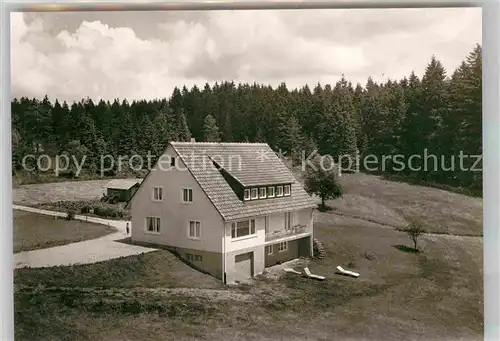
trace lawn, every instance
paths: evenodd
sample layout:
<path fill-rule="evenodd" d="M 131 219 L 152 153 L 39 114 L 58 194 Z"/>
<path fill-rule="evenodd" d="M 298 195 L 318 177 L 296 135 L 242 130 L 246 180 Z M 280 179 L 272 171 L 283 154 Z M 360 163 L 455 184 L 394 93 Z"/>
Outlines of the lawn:
<path fill-rule="evenodd" d="M 313 272 L 327 277 L 326 281 L 320 282 L 288 274 L 279 279 L 269 276 L 258 277 L 252 285 L 241 288 L 226 287 L 210 277 L 199 273 L 186 266 L 166 251 L 161 251 L 94 264 L 50 269 L 19 269 L 15 271 L 15 283 L 20 292 L 16 293 L 16 339 L 63 340 L 67 332 L 72 340 L 104 339 L 109 340 L 194 340 L 219 340 L 221 335 L 233 340 L 305 340 L 360 339 L 383 340 L 447 339 L 482 340 L 483 321 L 482 302 L 482 237 L 424 236 L 420 243 L 422 253 L 401 252 L 397 245 L 411 245 L 405 233 L 373 226 L 351 224 L 343 227 L 318 223 L 315 228 L 316 237 L 323 241 L 327 252 L 326 259 L 311 261 L 308 265 Z M 334 274 L 338 264 L 361 273 L 357 280 Z M 43 288 L 20 290 L 24 287 L 48 286 Z M 196 294 L 188 288 L 201 288 Z M 167 291 L 176 286 L 180 291 Z"/>
<path fill-rule="evenodd" d="M 109 219 L 130 220 L 130 210 L 124 209 L 125 203 L 118 203 L 114 204 L 108 203 L 104 203 L 99 200 L 71 200 L 69 201 L 61 201 L 33 204 L 29 205 L 29 206 L 46 210 L 61 212 L 65 212 L 72 211 L 78 214 Z M 82 209 L 87 209 L 92 207 L 93 213 L 86 211 L 82 211 Z"/>
<path fill-rule="evenodd" d="M 391 227 L 400 228 L 405 227 L 410 219 L 419 219 L 423 224 L 428 232 L 434 233 L 469 236 L 482 236 L 482 199 L 438 189 L 385 180 L 381 177 L 360 173 L 355 174 L 343 174 L 339 180 L 345 191 L 345 195 L 341 198 L 326 202 L 332 209 L 331 214 L 337 214 L 372 222 Z"/>
<path fill-rule="evenodd" d="M 98 238 L 117 231 L 113 227 L 74 220 L 69 221 L 60 218 L 56 219 L 54 217 L 28 212 L 14 210 L 13 215 L 13 243 L 14 252 L 33 250 L 68 244 L 74 242 Z"/>
<path fill-rule="evenodd" d="M 88 288 L 92 287 L 105 288 L 132 288 L 136 287 L 151 288 L 172 288 L 176 287 L 191 288 L 222 288 L 222 283 L 211 276 L 200 273 L 177 259 L 172 253 L 164 250 L 159 250 L 153 252 L 115 259 L 103 262 L 74 266 L 66 266 L 32 269 L 26 268 L 16 269 L 14 283 L 34 287 L 40 284 L 49 287 L 55 286 L 62 287 L 77 287 Z"/>

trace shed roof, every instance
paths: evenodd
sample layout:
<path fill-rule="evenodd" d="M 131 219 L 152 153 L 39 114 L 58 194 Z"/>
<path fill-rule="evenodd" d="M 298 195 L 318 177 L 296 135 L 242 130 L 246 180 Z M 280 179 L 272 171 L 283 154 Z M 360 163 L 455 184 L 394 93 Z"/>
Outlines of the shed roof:
<path fill-rule="evenodd" d="M 142 179 L 114 179 L 109 182 L 105 187 L 109 189 L 117 189 L 128 190 L 137 184 L 140 184 L 142 181 Z"/>

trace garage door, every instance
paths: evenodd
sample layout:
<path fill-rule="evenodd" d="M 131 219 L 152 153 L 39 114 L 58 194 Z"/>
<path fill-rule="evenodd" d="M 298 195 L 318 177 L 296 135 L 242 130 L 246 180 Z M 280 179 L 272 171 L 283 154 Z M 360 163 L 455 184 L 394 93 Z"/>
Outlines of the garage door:
<path fill-rule="evenodd" d="M 253 276 L 253 252 L 242 254 L 235 256 L 235 281 L 244 281 L 248 279 Z"/>

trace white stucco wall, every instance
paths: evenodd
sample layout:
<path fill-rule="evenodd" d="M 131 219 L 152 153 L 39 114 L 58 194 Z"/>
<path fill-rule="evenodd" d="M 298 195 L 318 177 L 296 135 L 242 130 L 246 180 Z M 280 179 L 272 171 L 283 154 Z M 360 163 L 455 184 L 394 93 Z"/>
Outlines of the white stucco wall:
<path fill-rule="evenodd" d="M 231 238 L 231 229 L 232 223 L 226 223 L 225 234 L 226 235 L 225 242 L 225 252 L 230 252 L 238 250 L 245 249 L 258 245 L 263 245 L 265 241 L 265 232 L 264 217 L 255 217 L 255 225 L 256 235 L 252 235 L 238 238 L 234 239 Z"/>
<path fill-rule="evenodd" d="M 265 244 L 265 216 L 255 217 L 256 235 L 241 237 L 243 238 L 231 239 L 231 223 L 225 223 L 225 252 L 231 252 L 246 249 L 255 246 Z M 305 209 L 291 212 L 292 222 L 292 226 L 297 224 L 306 225 L 307 227 L 304 232 L 312 232 L 312 209 Z M 268 221 L 268 232 L 279 231 L 285 229 L 285 212 L 277 214 L 271 215 L 267 217 Z"/>
<path fill-rule="evenodd" d="M 224 228 L 224 224 L 221 216 L 188 170 L 180 170 L 173 168 L 166 170 L 168 164 L 165 160 L 164 171 L 155 166 L 134 197 L 131 206 L 132 223 L 131 230 L 132 240 L 207 251 L 222 253 L 222 240 Z M 188 225 L 190 220 L 201 221 L 201 240 L 192 240 L 188 238 Z M 146 231 L 146 220 L 148 216 L 161 217 L 161 230 L 159 234 L 150 233 Z M 191 188 L 193 192 L 193 203 L 182 203 L 182 188 Z M 153 187 L 163 187 L 163 200 L 159 202 L 153 201 Z M 173 156 L 178 156 L 171 146 L 167 147 L 166 154 Z M 181 169 L 185 169 L 185 165 L 181 163 Z M 177 162 L 182 162 L 178 157 Z"/>
<path fill-rule="evenodd" d="M 312 214 L 311 216 L 312 209 L 305 209 L 291 212 L 291 226 L 298 225 L 307 225 L 307 232 L 312 232 Z M 268 218 L 268 232 L 271 233 L 275 231 L 279 231 L 285 229 L 285 213 L 280 213 L 278 214 L 270 215 Z"/>

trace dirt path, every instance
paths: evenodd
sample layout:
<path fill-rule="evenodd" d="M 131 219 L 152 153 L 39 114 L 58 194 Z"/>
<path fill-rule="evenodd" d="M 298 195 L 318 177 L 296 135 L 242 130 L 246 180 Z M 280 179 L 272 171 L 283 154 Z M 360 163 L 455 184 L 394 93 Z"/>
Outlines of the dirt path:
<path fill-rule="evenodd" d="M 125 244 L 117 241 L 126 237 L 125 228 L 127 221 L 112 220 L 76 215 L 75 219 L 111 226 L 117 229 L 117 232 L 95 239 L 49 248 L 18 253 L 14 254 L 14 268 L 29 267 L 41 267 L 64 266 L 79 264 L 87 264 L 154 251 L 157 249 Z M 13 205 L 13 209 L 59 217 L 66 217 L 65 213 L 39 209 L 23 206 Z"/>

